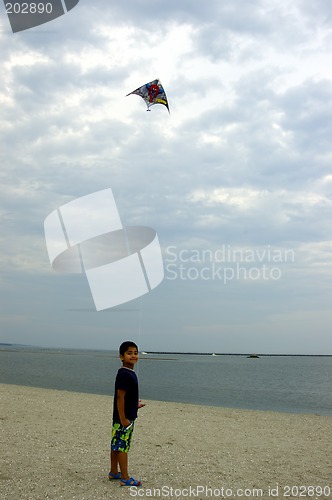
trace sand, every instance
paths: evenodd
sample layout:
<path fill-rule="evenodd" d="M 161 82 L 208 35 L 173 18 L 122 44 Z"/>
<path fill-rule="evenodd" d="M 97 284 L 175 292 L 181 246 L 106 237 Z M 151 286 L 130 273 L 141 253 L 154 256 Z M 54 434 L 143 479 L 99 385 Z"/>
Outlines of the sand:
<path fill-rule="evenodd" d="M 13 500 L 30 499 L 87 499 L 91 500 L 133 498 L 265 498 L 313 498 L 332 499 L 332 416 L 304 415 L 219 408 L 167 402 L 147 401 L 146 407 L 141 409 L 135 425 L 132 448 L 129 454 L 130 474 L 142 481 L 143 487 L 139 489 L 120 487 L 118 482 L 108 482 L 109 454 L 108 447 L 111 423 L 112 397 L 0 384 L 0 419 L 1 441 L 0 498 Z"/>

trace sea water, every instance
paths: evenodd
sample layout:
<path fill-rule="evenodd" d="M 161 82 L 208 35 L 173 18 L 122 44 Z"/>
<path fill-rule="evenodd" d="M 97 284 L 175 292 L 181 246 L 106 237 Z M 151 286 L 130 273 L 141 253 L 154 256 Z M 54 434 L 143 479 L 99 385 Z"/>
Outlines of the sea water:
<path fill-rule="evenodd" d="M 136 370 L 139 378 L 140 398 L 234 408 L 277 411 L 293 413 L 313 413 L 323 415 L 332 415 L 332 357 L 316 356 L 262 356 L 257 359 L 238 355 L 145 354 L 141 354 Z M 121 363 L 116 352 L 63 349 L 21 348 L 9 346 L 0 348 L 0 383 L 21 385 L 107 395 L 113 395 L 115 375 Z"/>

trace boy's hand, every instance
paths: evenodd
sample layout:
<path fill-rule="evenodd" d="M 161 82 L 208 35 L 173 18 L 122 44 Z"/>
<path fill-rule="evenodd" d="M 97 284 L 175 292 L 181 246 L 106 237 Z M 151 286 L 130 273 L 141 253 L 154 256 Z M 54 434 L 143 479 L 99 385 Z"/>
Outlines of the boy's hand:
<path fill-rule="evenodd" d="M 146 404 L 141 403 L 141 400 L 139 400 L 138 407 L 138 409 L 142 408 L 146 406 Z"/>
<path fill-rule="evenodd" d="M 122 421 L 121 422 L 122 427 L 126 428 L 127 427 L 131 425 L 131 421 L 127 419 L 125 419 Z"/>

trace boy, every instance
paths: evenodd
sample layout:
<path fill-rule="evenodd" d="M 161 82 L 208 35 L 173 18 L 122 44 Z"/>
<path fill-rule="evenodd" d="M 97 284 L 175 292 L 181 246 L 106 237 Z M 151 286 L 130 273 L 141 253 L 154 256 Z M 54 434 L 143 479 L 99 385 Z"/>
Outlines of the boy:
<path fill-rule="evenodd" d="M 118 371 L 115 382 L 112 435 L 110 446 L 111 450 L 111 469 L 109 473 L 109 480 L 120 480 L 120 486 L 140 486 L 142 483 L 129 476 L 128 471 L 128 455 L 134 426 L 134 422 L 137 417 L 138 408 L 145 406 L 139 400 L 138 382 L 134 367 L 138 360 L 138 347 L 133 341 L 127 341 L 122 343 L 119 349 L 119 356 L 122 363 L 122 367 Z M 119 465 L 121 473 L 118 472 Z"/>

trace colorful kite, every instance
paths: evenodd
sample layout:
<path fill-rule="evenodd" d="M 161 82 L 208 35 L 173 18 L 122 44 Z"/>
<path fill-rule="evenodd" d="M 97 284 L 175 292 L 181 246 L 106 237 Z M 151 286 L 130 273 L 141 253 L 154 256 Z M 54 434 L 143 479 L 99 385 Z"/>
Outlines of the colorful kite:
<path fill-rule="evenodd" d="M 155 104 L 162 104 L 166 106 L 170 113 L 167 99 L 166 94 L 163 88 L 159 79 L 156 79 L 142 86 L 126 95 L 128 96 L 132 94 L 138 95 L 143 98 L 147 105 L 147 111 L 150 111 L 150 107 Z"/>

